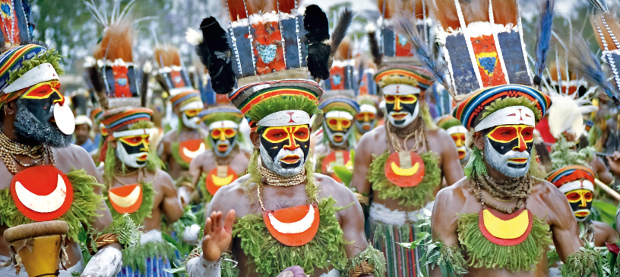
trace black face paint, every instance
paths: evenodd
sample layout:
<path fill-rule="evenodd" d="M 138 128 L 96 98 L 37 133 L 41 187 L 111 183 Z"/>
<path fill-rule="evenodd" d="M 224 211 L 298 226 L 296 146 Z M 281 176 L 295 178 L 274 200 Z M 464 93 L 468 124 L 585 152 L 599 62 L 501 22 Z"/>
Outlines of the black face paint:
<path fill-rule="evenodd" d="M 385 97 L 386 111 L 388 116 L 388 120 L 396 127 L 403 127 L 407 125 L 413 121 L 418 114 L 418 103 L 416 95 L 386 95 Z"/>
<path fill-rule="evenodd" d="M 124 142 L 125 141 L 119 141 L 129 155 L 140 154 L 140 153 L 147 154 L 149 152 L 144 152 L 145 148 L 144 144 L 141 144 L 133 146 Z M 136 160 L 136 163 L 141 166 L 145 164 L 146 164 L 146 159 L 144 160 Z"/>
<path fill-rule="evenodd" d="M 52 106 L 54 101 L 60 99 L 53 96 L 52 97 L 41 99 L 31 99 L 21 98 L 16 101 L 17 108 L 17 112 L 14 124 L 18 141 L 25 144 L 32 145 L 44 144 L 55 147 L 65 147 L 69 145 L 72 139 L 71 135 L 66 135 L 59 130 L 55 123 L 49 121 L 53 117 Z"/>
<path fill-rule="evenodd" d="M 261 143 L 271 160 L 278 163 L 281 168 L 286 169 L 299 167 L 300 163 L 304 163 L 308 157 L 310 142 L 310 133 L 307 125 L 302 125 L 299 126 L 270 127 L 259 131 Z M 293 151 L 299 148 L 304 154 L 303 160 L 299 160 L 293 163 L 289 163 L 280 160 L 276 160 L 281 150 L 286 150 Z"/>

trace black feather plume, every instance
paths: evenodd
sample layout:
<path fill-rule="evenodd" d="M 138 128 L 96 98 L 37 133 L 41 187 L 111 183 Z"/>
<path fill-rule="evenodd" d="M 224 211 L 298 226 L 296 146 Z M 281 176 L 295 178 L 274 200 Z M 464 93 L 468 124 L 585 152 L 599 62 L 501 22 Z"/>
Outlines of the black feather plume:
<path fill-rule="evenodd" d="M 446 71 L 442 63 L 438 61 L 440 59 L 433 54 L 433 49 L 428 49 L 427 43 L 419 32 L 415 22 L 415 17 L 408 16 L 404 14 L 400 14 L 396 19 L 395 27 L 399 33 L 405 35 L 412 45 L 412 52 L 414 52 L 414 56 L 426 67 L 432 72 L 437 82 L 446 88 L 452 95 L 454 97 L 453 93 L 447 82 L 444 74 Z"/>
<path fill-rule="evenodd" d="M 582 36 L 581 34 L 573 34 L 573 42 L 568 50 L 569 55 L 567 55 L 569 67 L 573 72 L 582 77 L 593 86 L 597 86 L 606 93 L 607 96 L 613 101 L 616 106 L 620 107 L 620 101 L 616 95 L 613 87 L 607 80 L 602 68 L 601 64 L 595 54 L 591 52 L 588 44 Z"/>
<path fill-rule="evenodd" d="M 233 89 L 236 81 L 232 66 L 232 62 L 233 58 L 232 51 L 228 43 L 226 31 L 220 25 L 215 18 L 210 17 L 203 19 L 200 27 L 203 37 L 202 42 L 196 46 L 196 51 L 201 61 L 208 68 L 212 81 L 213 89 L 220 94 L 229 94 Z"/>
<path fill-rule="evenodd" d="M 369 41 L 370 49 L 371 53 L 373 57 L 373 62 L 379 67 L 382 61 L 382 54 L 381 54 L 378 41 L 376 37 L 376 29 L 374 26 L 370 26 L 366 28 Z"/>
<path fill-rule="evenodd" d="M 546 0 L 540 14 L 539 20 L 537 44 L 536 45 L 536 54 L 535 75 L 541 78 L 546 66 L 546 61 L 547 53 L 549 49 L 550 42 L 552 34 L 553 13 L 554 7 L 554 0 Z"/>
<path fill-rule="evenodd" d="M 331 39 L 331 45 L 330 58 L 333 58 L 338 49 L 339 46 L 345 37 L 348 29 L 352 21 L 353 16 L 352 12 L 347 9 L 345 9 L 342 13 L 338 22 L 332 34 Z M 331 59 L 330 61 L 330 67 L 331 65 Z"/>
<path fill-rule="evenodd" d="M 328 66 L 331 49 L 329 43 L 329 26 L 326 14 L 316 5 L 311 5 L 306 8 L 304 15 L 304 27 L 307 32 L 305 36 L 306 44 L 308 52 L 307 59 L 307 63 L 308 69 L 314 78 L 323 79 L 329 78 L 329 66 Z"/>

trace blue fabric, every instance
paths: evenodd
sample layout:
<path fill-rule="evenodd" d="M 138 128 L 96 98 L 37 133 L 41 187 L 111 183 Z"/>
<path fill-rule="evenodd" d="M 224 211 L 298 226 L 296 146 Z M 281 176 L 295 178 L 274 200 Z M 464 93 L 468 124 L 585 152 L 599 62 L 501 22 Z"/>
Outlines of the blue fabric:
<path fill-rule="evenodd" d="M 97 152 L 98 148 L 97 144 L 96 144 L 89 138 L 84 144 L 80 145 L 79 146 L 85 149 L 88 153 L 92 155 L 93 154 Z"/>
<path fill-rule="evenodd" d="M 123 267 L 116 277 L 174 277 L 171 273 L 166 272 L 165 269 L 171 269 L 171 265 L 169 261 L 164 259 L 160 257 L 154 258 L 147 258 L 145 262 L 146 266 L 146 272 L 142 275 L 138 270 L 134 270 L 129 267 Z"/>

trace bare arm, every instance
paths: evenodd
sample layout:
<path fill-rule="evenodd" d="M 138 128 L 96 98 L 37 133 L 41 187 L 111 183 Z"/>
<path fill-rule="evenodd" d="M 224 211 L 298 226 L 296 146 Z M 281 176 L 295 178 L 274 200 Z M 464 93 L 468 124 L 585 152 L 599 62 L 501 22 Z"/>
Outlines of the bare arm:
<path fill-rule="evenodd" d="M 579 237 L 579 228 L 573 213 L 563 193 L 558 190 L 552 185 L 548 183 L 545 183 L 546 188 L 542 188 L 546 190 L 542 195 L 543 200 L 546 204 L 548 211 L 548 217 L 551 222 L 551 228 L 554 243 L 561 260 L 565 262 L 568 256 L 578 251 L 583 245 Z"/>
<path fill-rule="evenodd" d="M 593 160 L 592 160 L 590 164 L 598 176 L 598 179 L 609 186 L 612 183 L 614 178 L 612 174 L 608 171 L 605 165 L 601 159 L 600 158 L 595 156 Z"/>
<path fill-rule="evenodd" d="M 190 162 L 189 169 L 189 173 L 192 179 L 191 181 L 194 188 L 195 189 L 201 176 L 203 171 L 202 162 L 203 161 L 205 160 L 207 151 L 205 151 L 198 156 Z"/>
<path fill-rule="evenodd" d="M 162 210 L 166 218 L 167 222 L 172 223 L 176 222 L 182 216 L 184 211 L 180 202 L 177 196 L 177 194 L 172 178 L 166 173 L 160 170 L 158 173 L 158 181 L 162 186 L 162 190 L 164 194 L 164 198 L 161 204 Z"/>
<path fill-rule="evenodd" d="M 446 246 L 458 246 L 459 244 L 457 231 L 458 221 L 457 211 L 461 211 L 460 207 L 464 204 L 462 197 L 456 197 L 459 193 L 462 194 L 461 190 L 455 190 L 455 188 L 450 187 L 440 190 L 436 197 L 431 218 L 431 231 L 433 239 L 441 242 Z M 431 276 L 442 276 L 440 269 L 437 265 L 431 272 Z"/>
<path fill-rule="evenodd" d="M 164 136 L 160 142 L 157 148 L 157 152 L 161 160 L 167 165 L 169 164 L 171 155 L 170 154 L 171 150 L 171 145 L 169 141 L 168 140 L 168 136 Z"/>
<path fill-rule="evenodd" d="M 369 168 L 372 161 L 372 154 L 370 144 L 374 137 L 369 134 L 362 137 L 362 138 L 355 148 L 354 169 L 353 176 L 351 183 L 351 187 L 356 189 L 359 194 L 369 195 L 371 192 L 371 185 L 367 178 Z"/>
<path fill-rule="evenodd" d="M 458 152 L 454 143 L 451 137 L 443 130 L 439 130 L 439 135 L 444 150 L 442 153 L 442 173 L 445 177 L 446 185 L 448 186 L 452 185 L 464 177 L 463 169 L 462 168 L 458 156 Z"/>
<path fill-rule="evenodd" d="M 324 182 L 331 182 L 331 185 L 339 190 L 335 193 L 339 196 L 337 205 L 342 206 L 352 205 L 347 208 L 339 212 L 338 213 L 341 227 L 343 231 L 345 240 L 353 243 L 345 245 L 347 257 L 351 258 L 364 251 L 367 247 L 366 237 L 364 227 L 364 215 L 361 206 L 351 191 L 337 183 L 333 179 L 323 178 Z"/>

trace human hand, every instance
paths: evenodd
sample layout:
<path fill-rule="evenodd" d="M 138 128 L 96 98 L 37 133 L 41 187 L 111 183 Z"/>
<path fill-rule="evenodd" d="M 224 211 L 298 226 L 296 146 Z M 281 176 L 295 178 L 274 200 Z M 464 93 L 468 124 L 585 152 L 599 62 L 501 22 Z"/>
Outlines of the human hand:
<path fill-rule="evenodd" d="M 235 210 L 230 210 L 227 214 L 224 220 L 224 224 L 222 226 L 222 215 L 223 217 L 222 211 L 212 212 L 210 217 L 207 218 L 205 227 L 204 229 L 202 242 L 203 256 L 205 260 L 213 262 L 217 261 L 230 244 L 232 240 L 232 229 L 236 216 Z"/>

